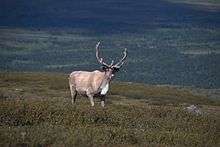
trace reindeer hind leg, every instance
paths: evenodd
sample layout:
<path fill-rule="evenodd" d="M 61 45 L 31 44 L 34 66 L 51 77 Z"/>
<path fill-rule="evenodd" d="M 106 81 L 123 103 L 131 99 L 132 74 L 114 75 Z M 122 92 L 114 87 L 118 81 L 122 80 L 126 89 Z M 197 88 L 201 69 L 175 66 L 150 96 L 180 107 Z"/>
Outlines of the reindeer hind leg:
<path fill-rule="evenodd" d="M 75 89 L 75 93 L 73 98 L 73 102 L 72 103 L 74 102 L 75 103 L 77 95 L 77 91 Z"/>
<path fill-rule="evenodd" d="M 70 84 L 70 86 L 71 98 L 72 98 L 71 101 L 72 104 L 75 103 L 77 94 L 77 92 L 72 84 Z"/>

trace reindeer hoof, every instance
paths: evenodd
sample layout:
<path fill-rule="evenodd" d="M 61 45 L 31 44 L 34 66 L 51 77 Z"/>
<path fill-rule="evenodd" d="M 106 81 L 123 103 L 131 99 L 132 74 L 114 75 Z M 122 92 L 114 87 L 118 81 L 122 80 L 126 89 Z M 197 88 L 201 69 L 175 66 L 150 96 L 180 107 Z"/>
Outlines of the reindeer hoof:
<path fill-rule="evenodd" d="M 95 102 L 91 103 L 91 106 L 94 107 L 94 103 Z"/>
<path fill-rule="evenodd" d="M 105 105 L 104 101 L 101 101 L 101 106 L 104 107 L 105 107 Z"/>

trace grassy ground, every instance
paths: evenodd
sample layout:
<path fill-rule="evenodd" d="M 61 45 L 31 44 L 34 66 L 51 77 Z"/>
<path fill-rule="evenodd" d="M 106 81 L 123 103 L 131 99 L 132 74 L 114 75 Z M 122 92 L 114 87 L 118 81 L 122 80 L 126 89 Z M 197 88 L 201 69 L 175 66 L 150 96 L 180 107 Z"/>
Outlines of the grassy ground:
<path fill-rule="evenodd" d="M 124 146 L 130 145 L 143 146 L 149 145 L 154 146 L 216 146 L 220 145 L 220 104 L 219 100 L 209 98 L 203 93 L 198 93 L 189 88 L 164 86 L 153 86 L 140 84 L 113 82 L 107 100 L 107 108 L 101 108 L 99 99 L 96 99 L 94 108 L 90 107 L 89 101 L 83 97 L 78 97 L 76 104 L 72 106 L 70 99 L 68 88 L 67 75 L 50 73 L 0 73 L 0 146 L 21 145 L 53 145 L 96 146 L 104 146 L 108 145 L 112 146 L 116 144 Z M 202 115 L 197 115 L 186 112 L 184 108 L 191 104 L 195 104 L 203 111 Z"/>

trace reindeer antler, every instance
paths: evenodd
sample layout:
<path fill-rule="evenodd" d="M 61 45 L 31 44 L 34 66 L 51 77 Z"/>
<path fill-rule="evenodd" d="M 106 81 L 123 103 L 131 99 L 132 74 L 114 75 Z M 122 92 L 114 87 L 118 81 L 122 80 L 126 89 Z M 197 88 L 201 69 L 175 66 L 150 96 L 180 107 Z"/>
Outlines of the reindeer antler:
<path fill-rule="evenodd" d="M 103 58 L 100 58 L 99 55 L 99 47 L 100 43 L 99 41 L 96 45 L 96 57 L 99 63 L 105 66 L 110 67 L 110 66 L 103 61 Z"/>
<path fill-rule="evenodd" d="M 103 61 L 103 58 L 100 58 L 99 53 L 99 47 L 100 43 L 99 41 L 96 45 L 96 57 L 99 63 L 110 68 L 112 67 L 116 68 L 120 68 L 124 63 L 127 56 L 127 48 L 125 48 L 123 54 L 124 54 L 122 58 L 119 62 L 114 65 L 114 61 L 113 59 L 110 65 L 109 65 Z"/>
<path fill-rule="evenodd" d="M 124 64 L 124 63 L 127 56 L 127 48 L 125 48 L 123 54 L 124 54 L 121 60 L 112 67 L 119 68 Z"/>

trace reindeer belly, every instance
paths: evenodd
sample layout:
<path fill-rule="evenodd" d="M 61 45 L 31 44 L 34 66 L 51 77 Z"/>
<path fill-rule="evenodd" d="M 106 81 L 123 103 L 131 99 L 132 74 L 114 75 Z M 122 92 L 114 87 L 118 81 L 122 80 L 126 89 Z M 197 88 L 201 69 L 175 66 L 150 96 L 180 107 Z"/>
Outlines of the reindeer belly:
<path fill-rule="evenodd" d="M 86 88 L 78 87 L 80 88 L 76 88 L 76 90 L 80 95 L 85 96 L 87 91 L 88 91 L 88 88 Z"/>
<path fill-rule="evenodd" d="M 104 95 L 108 92 L 109 88 L 109 83 L 108 83 L 101 89 L 101 93 L 99 94 Z"/>

